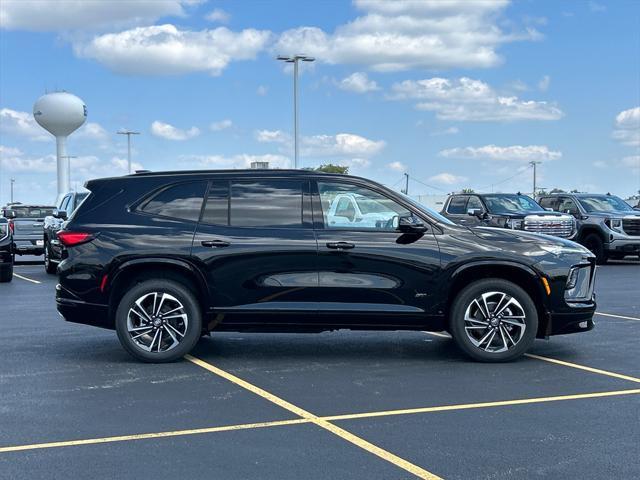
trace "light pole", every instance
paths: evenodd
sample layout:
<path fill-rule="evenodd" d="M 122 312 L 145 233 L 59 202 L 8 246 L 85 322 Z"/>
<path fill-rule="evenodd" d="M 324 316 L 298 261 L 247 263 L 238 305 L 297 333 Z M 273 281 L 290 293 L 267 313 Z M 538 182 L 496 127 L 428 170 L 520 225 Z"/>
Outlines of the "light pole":
<path fill-rule="evenodd" d="M 15 178 L 10 178 L 10 203 L 13 203 L 14 199 L 14 188 Z"/>
<path fill-rule="evenodd" d="M 69 186 L 69 190 L 70 188 L 71 168 L 71 159 L 73 159 L 77 158 L 77 156 L 65 155 L 64 156 L 60 156 L 61 159 L 66 159 L 67 161 L 67 183 Z"/>
<path fill-rule="evenodd" d="M 287 63 L 292 63 L 294 68 L 293 94 L 294 112 L 294 168 L 298 168 L 299 147 L 298 146 L 298 96 L 297 92 L 298 74 L 298 65 L 299 61 L 308 62 L 314 62 L 316 58 L 305 55 L 297 54 L 293 56 L 278 56 L 277 60 L 283 61 Z"/>
<path fill-rule="evenodd" d="M 138 135 L 141 133 L 139 132 L 133 131 L 126 129 L 128 130 L 122 130 L 117 132 L 117 134 L 125 135 L 127 136 L 128 156 L 128 173 L 131 174 L 132 172 L 131 151 L 131 135 Z"/>
<path fill-rule="evenodd" d="M 404 174 L 405 178 L 405 188 L 403 189 L 401 189 L 401 193 L 403 193 L 406 195 L 408 195 L 409 182 L 409 174 L 405 172 Z"/>
<path fill-rule="evenodd" d="M 536 170 L 537 165 L 541 163 L 540 161 L 530 161 L 529 164 L 533 166 L 533 197 L 535 200 L 536 192 L 536 186 L 537 172 L 537 168 Z"/>

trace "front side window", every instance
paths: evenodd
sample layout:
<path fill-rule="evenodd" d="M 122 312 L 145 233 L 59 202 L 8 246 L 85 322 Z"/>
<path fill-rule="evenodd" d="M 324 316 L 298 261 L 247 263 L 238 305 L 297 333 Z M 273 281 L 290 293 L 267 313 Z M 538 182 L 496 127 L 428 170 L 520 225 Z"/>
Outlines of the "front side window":
<path fill-rule="evenodd" d="M 466 214 L 466 206 L 468 198 L 465 196 L 455 196 L 457 197 L 452 197 L 447 208 L 447 213 L 457 215 Z"/>
<path fill-rule="evenodd" d="M 356 229 L 393 230 L 393 218 L 399 216 L 410 216 L 411 212 L 391 199 L 377 192 L 360 186 L 341 183 L 318 182 L 318 188 L 320 197 L 325 228 L 332 229 Z"/>
<path fill-rule="evenodd" d="M 163 189 L 142 205 L 141 210 L 146 213 L 154 215 L 192 221 L 198 221 L 203 201 L 206 184 L 204 181 L 177 184 Z"/>
<path fill-rule="evenodd" d="M 554 210 L 558 209 L 557 208 L 557 205 L 556 198 L 550 197 L 546 197 L 541 199 L 540 198 L 539 204 L 544 208 L 550 208 Z"/>
<path fill-rule="evenodd" d="M 565 213 L 574 214 L 578 214 L 578 209 L 576 203 L 570 198 L 562 197 L 564 198 L 559 199 L 558 211 Z"/>
<path fill-rule="evenodd" d="M 230 225 L 240 227 L 289 228 L 299 228 L 303 227 L 302 218 L 302 188 L 303 182 L 299 180 L 253 180 L 251 181 L 233 181 L 231 185 L 230 217 Z"/>
<path fill-rule="evenodd" d="M 484 208 L 482 203 L 478 196 L 471 196 L 468 201 L 466 209 L 468 210 L 466 211 L 473 209 L 477 209 L 483 211 L 484 211 Z"/>

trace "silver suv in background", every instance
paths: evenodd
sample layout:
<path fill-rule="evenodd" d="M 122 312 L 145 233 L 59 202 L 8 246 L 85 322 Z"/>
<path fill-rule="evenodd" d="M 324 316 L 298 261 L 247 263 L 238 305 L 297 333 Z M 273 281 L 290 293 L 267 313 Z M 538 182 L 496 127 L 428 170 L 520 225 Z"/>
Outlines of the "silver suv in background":
<path fill-rule="evenodd" d="M 628 255 L 640 255 L 640 213 L 620 198 L 610 194 L 568 193 L 554 193 L 556 194 L 540 195 L 537 200 L 542 206 L 556 211 L 573 215 L 577 223 L 578 232 L 575 240 L 586 247 L 595 254 L 598 264 L 604 264 L 609 259 L 620 259 Z"/>
<path fill-rule="evenodd" d="M 8 205 L 2 209 L 2 216 L 7 217 L 6 212 L 12 211 L 14 215 L 8 220 L 13 226 L 13 235 L 14 253 L 20 255 L 42 255 L 44 251 L 43 232 L 44 218 L 53 213 L 54 206 L 32 205 L 26 205 L 19 203 L 8 204 Z"/>

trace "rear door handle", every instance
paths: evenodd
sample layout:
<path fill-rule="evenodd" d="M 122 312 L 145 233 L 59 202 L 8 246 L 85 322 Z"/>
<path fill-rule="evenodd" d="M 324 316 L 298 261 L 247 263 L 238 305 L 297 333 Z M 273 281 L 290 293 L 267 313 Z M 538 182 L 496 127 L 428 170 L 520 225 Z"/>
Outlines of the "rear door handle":
<path fill-rule="evenodd" d="M 330 242 L 326 243 L 326 245 L 329 249 L 333 249 L 344 250 L 352 249 L 356 246 L 352 243 L 342 241 L 338 242 Z"/>
<path fill-rule="evenodd" d="M 213 240 L 207 240 L 201 241 L 201 245 L 205 247 L 216 248 L 226 247 L 230 245 L 230 242 L 228 242 L 223 240 L 215 239 Z"/>

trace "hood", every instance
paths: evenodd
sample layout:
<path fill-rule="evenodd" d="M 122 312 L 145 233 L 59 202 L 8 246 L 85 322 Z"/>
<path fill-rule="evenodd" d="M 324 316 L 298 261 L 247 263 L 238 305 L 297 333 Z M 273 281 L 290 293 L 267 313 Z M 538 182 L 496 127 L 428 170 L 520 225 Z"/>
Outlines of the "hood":
<path fill-rule="evenodd" d="M 533 212 L 529 211 L 507 212 L 495 213 L 491 213 L 491 215 L 496 217 L 519 218 L 523 218 L 528 216 L 553 217 L 560 217 L 568 215 L 560 212 L 542 210 Z"/>
<path fill-rule="evenodd" d="M 640 211 L 595 211 L 586 213 L 586 215 L 599 216 L 617 218 L 640 218 Z"/>

